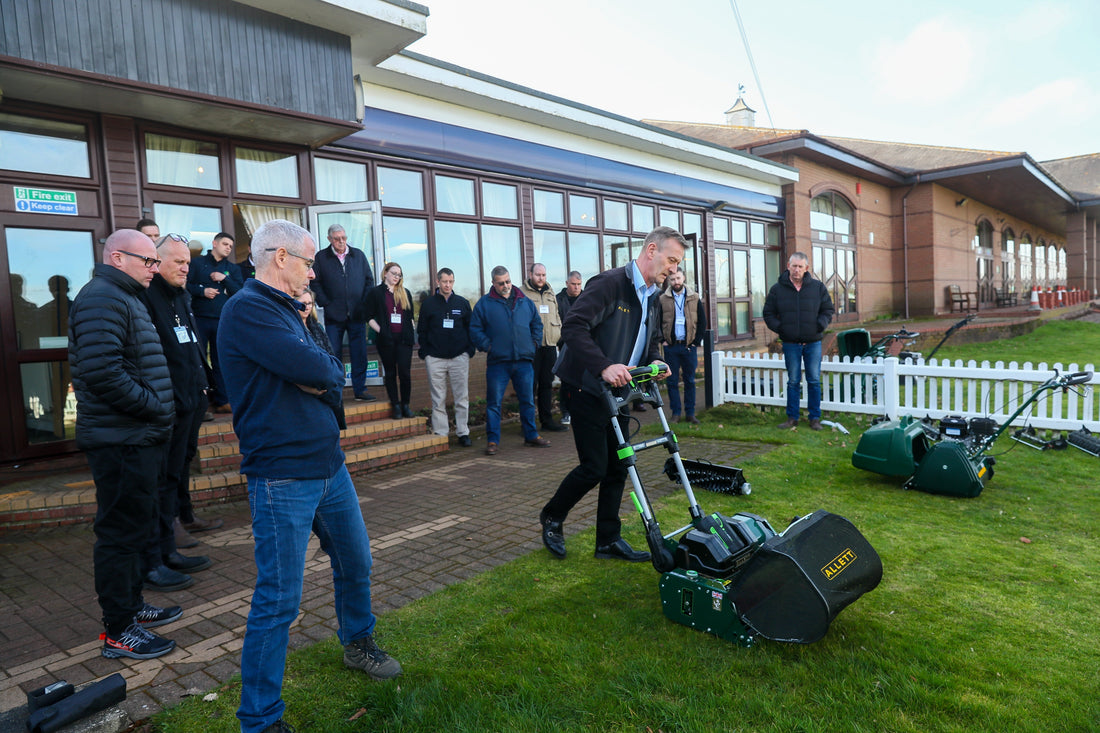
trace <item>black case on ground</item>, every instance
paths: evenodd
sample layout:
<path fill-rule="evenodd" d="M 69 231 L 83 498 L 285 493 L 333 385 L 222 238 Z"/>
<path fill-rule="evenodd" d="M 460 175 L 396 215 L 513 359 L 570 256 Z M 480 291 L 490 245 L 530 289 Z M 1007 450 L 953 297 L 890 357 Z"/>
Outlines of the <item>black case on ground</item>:
<path fill-rule="evenodd" d="M 871 545 L 850 522 L 841 516 L 819 510 L 794 522 L 782 533 L 765 541 L 734 581 L 731 596 L 744 623 L 762 636 L 771 640 L 806 643 L 817 641 L 825 635 L 831 622 L 841 610 L 878 585 L 882 576 L 882 562 Z"/>

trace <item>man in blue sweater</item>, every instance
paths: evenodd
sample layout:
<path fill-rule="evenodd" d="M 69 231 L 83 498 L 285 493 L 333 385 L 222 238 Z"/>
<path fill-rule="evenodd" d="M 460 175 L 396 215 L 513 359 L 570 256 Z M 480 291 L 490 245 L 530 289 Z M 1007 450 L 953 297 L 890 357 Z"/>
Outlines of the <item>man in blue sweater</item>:
<path fill-rule="evenodd" d="M 300 316 L 297 300 L 312 278 L 316 245 L 309 232 L 287 221 L 274 220 L 257 229 L 251 242 L 257 273 L 225 307 L 219 350 L 243 460 L 241 470 L 248 479 L 257 578 L 242 649 L 242 694 L 238 715 L 243 733 L 285 730 L 281 692 L 290 626 L 299 613 L 307 545 L 312 531 L 316 532 L 333 568 L 338 629 L 346 666 L 363 670 L 374 680 L 392 679 L 401 673 L 400 664 L 377 646 L 372 637 L 376 619 L 371 610 L 371 552 L 359 502 L 340 449 L 337 410 L 341 403 L 344 378 L 341 362 L 313 341 Z"/>
<path fill-rule="evenodd" d="M 536 349 L 542 342 L 542 321 L 532 301 L 512 285 L 509 271 L 503 266 L 498 265 L 491 270 L 492 289 L 474 305 L 469 336 L 479 350 L 487 352 L 486 367 L 486 415 L 487 455 L 495 455 L 499 448 L 502 399 L 509 380 L 513 384 L 519 404 L 525 445 L 529 447 L 547 447 L 551 443 L 539 435 L 535 423 L 535 409 L 533 393 L 533 361 Z"/>

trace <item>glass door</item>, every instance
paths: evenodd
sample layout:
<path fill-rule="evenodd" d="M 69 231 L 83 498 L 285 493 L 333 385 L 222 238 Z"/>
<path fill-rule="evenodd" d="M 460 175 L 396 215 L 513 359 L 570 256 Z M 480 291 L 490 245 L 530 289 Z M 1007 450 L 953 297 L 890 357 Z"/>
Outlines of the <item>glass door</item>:
<path fill-rule="evenodd" d="M 383 232 L 380 201 L 363 201 L 311 206 L 307 208 L 308 228 L 315 238 L 319 250 L 329 246 L 327 237 L 330 226 L 341 226 L 347 235 L 348 245 L 360 249 L 366 254 L 376 284 L 380 283 L 378 268 L 383 262 L 382 238 Z M 379 386 L 383 384 L 383 376 L 380 361 L 376 358 L 369 358 L 367 368 L 367 386 Z M 350 351 L 346 346 L 345 336 L 345 348 L 341 349 L 345 357 L 345 368 L 346 384 L 350 386 Z M 324 321 L 323 309 L 317 308 L 317 317 Z M 373 342 L 372 331 L 368 327 L 368 343 Z"/>
<path fill-rule="evenodd" d="M 31 457 L 57 453 L 59 443 L 74 440 L 75 434 L 76 404 L 68 361 L 68 322 L 70 306 L 80 289 L 91 279 L 95 262 L 95 232 L 9 226 L 2 229 L 8 290 L 7 308 L 0 308 L 0 334 L 3 340 L 3 370 L 5 386 L 0 395 L 5 421 L 9 427 L 0 447 L 3 458 Z"/>

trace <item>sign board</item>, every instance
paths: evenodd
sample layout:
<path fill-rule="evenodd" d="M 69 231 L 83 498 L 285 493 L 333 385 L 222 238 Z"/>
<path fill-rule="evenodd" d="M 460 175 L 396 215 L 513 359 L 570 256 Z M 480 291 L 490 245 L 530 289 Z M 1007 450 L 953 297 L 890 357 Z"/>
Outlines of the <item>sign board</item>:
<path fill-rule="evenodd" d="M 13 186 L 15 207 L 16 211 L 24 213 L 53 214 L 73 216 L 78 216 L 77 192 L 23 187 Z"/>

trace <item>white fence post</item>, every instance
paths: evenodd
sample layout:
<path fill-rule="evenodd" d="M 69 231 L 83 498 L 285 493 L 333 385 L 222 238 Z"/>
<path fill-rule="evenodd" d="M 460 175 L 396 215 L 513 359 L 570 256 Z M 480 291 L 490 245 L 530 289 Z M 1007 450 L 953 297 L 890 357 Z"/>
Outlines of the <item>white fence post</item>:
<path fill-rule="evenodd" d="M 883 364 L 882 389 L 883 408 L 887 417 L 891 420 L 897 420 L 899 415 L 900 397 L 898 369 L 899 361 L 897 357 L 890 356 L 884 359 Z"/>

